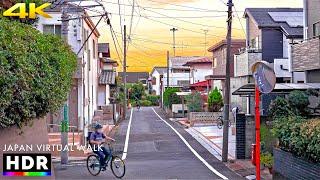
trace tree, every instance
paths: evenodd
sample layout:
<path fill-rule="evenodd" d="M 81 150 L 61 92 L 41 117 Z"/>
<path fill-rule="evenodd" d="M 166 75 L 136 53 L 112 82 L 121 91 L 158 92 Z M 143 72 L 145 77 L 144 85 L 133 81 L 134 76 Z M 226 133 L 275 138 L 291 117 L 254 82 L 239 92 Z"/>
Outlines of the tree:
<path fill-rule="evenodd" d="M 223 99 L 221 94 L 217 88 L 216 86 L 215 89 L 210 92 L 208 98 L 208 103 L 209 111 L 217 112 L 222 108 L 223 104 Z"/>
<path fill-rule="evenodd" d="M 163 98 L 164 106 L 171 108 L 172 104 L 179 104 L 181 103 L 181 99 L 179 97 L 176 93 L 176 92 L 180 92 L 179 88 L 171 87 L 173 88 L 166 88 L 165 93 L 164 91 Z"/>
<path fill-rule="evenodd" d="M 201 94 L 199 92 L 195 92 L 187 96 L 186 97 L 187 105 L 189 113 L 190 112 L 201 112 L 202 110 L 201 98 Z"/>
<path fill-rule="evenodd" d="M 141 82 L 140 82 L 138 83 L 137 83 L 129 85 L 128 90 L 129 88 L 129 96 L 130 100 L 136 101 L 137 100 L 141 100 L 142 96 L 146 95 L 145 94 L 145 88 Z"/>
<path fill-rule="evenodd" d="M 69 46 L 56 36 L 52 35 L 44 35 L 31 26 L 14 21 L 10 21 L 6 19 L 0 19 L 0 97 L 0 128 L 8 127 L 16 124 L 21 127 L 24 124 L 35 118 L 39 118 L 44 116 L 49 112 L 54 112 L 60 108 L 67 99 L 67 95 L 71 87 L 72 77 L 77 67 L 77 58 Z"/>

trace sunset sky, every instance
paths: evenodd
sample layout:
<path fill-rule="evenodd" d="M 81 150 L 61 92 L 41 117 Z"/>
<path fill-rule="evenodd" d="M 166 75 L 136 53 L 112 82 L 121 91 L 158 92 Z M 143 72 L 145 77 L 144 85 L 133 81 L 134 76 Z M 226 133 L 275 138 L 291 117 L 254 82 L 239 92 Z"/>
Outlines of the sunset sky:
<path fill-rule="evenodd" d="M 205 30 L 208 30 L 207 35 L 207 48 L 220 40 L 224 39 L 226 35 L 226 27 L 227 7 L 224 3 L 228 0 L 135 0 L 135 6 L 133 14 L 133 20 L 131 25 L 131 17 L 133 0 L 119 0 L 121 5 L 120 10 L 122 25 L 126 24 L 129 36 L 131 26 L 131 32 L 128 50 L 127 65 L 129 66 L 127 71 L 150 71 L 153 66 L 166 66 L 166 52 L 168 49 L 173 57 L 172 42 L 172 32 L 169 30 L 174 27 L 178 29 L 176 32 L 176 56 L 210 56 L 211 54 L 205 51 Z M 237 16 L 239 16 L 244 29 L 246 24 L 242 16 L 245 8 L 254 7 L 302 7 L 302 0 L 234 0 L 235 8 L 238 13 L 234 13 L 233 28 L 232 34 L 233 38 L 244 38 L 244 31 Z M 121 31 L 119 11 L 118 0 L 102 0 L 106 9 L 111 15 L 111 23 L 117 36 L 117 39 L 122 49 Z M 99 42 L 109 42 L 111 46 L 111 58 L 120 62 L 113 42 L 109 28 L 105 23 L 101 23 L 98 28 L 102 35 Z M 117 48 L 122 61 L 122 53 L 117 43 Z M 118 70 L 122 71 L 121 62 Z M 97 16 L 94 21 L 98 20 Z"/>

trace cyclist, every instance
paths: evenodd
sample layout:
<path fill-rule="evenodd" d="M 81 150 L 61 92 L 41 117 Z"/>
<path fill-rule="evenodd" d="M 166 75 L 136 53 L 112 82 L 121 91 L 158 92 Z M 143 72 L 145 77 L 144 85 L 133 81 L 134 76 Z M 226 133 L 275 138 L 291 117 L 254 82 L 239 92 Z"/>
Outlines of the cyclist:
<path fill-rule="evenodd" d="M 98 124 L 95 125 L 95 132 L 91 133 L 90 138 L 90 144 L 93 145 L 92 150 L 93 148 L 93 152 L 99 156 L 100 161 L 100 165 L 101 165 L 103 170 L 107 169 L 106 168 L 106 163 L 105 163 L 110 154 L 108 150 L 103 146 L 100 145 L 103 144 L 107 140 L 116 141 L 112 138 L 107 136 L 106 137 L 102 131 L 102 125 L 98 123 Z"/>

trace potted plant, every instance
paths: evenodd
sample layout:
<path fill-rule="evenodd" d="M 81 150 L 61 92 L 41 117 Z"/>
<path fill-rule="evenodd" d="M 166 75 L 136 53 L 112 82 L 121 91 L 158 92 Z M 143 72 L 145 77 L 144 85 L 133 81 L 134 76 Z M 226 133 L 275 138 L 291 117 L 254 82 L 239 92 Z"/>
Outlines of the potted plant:
<path fill-rule="evenodd" d="M 262 164 L 269 169 L 270 174 L 272 174 L 273 166 L 273 157 L 271 153 L 268 152 L 266 153 L 261 154 L 261 155 L 260 159 Z"/>

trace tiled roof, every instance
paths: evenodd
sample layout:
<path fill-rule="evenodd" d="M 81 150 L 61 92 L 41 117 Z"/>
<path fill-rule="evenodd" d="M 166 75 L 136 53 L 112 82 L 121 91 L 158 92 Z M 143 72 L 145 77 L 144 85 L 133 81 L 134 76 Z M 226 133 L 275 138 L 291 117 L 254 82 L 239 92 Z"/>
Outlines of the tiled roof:
<path fill-rule="evenodd" d="M 211 52 L 212 52 L 218 49 L 223 46 L 227 45 L 227 41 L 226 40 L 222 40 L 217 43 L 208 48 L 208 51 Z M 245 46 L 246 41 L 244 40 L 246 39 L 232 39 L 231 42 L 231 47 L 235 45 L 240 45 Z"/>
<path fill-rule="evenodd" d="M 253 18 L 253 19 L 259 27 L 259 28 L 268 27 L 268 28 L 272 27 L 277 28 L 277 27 L 282 29 L 287 36 L 303 36 L 303 15 L 302 17 L 303 9 L 301 8 L 247 8 L 244 15 Z M 292 26 L 290 19 L 293 18 L 297 19 L 301 24 L 300 26 Z M 276 16 L 280 16 L 281 14 L 281 19 L 283 19 L 283 21 L 278 21 Z M 294 24 L 298 24 L 300 23 L 296 23 Z"/>
<path fill-rule="evenodd" d="M 149 75 L 149 73 L 147 72 L 128 72 L 126 73 L 127 77 L 127 83 L 136 83 L 140 81 L 142 79 L 148 79 Z M 123 79 L 124 78 L 124 74 L 123 72 L 119 72 L 118 75 L 119 76 Z"/>
<path fill-rule="evenodd" d="M 190 66 L 192 64 L 197 64 L 206 63 L 210 63 L 211 65 L 212 61 L 212 58 L 208 57 L 202 57 L 198 59 L 191 60 L 184 64 L 183 66 Z"/>
<path fill-rule="evenodd" d="M 116 72 L 115 72 L 108 70 L 103 70 L 101 73 L 100 77 L 99 78 L 99 84 L 106 84 L 113 85 L 115 84 Z"/>

